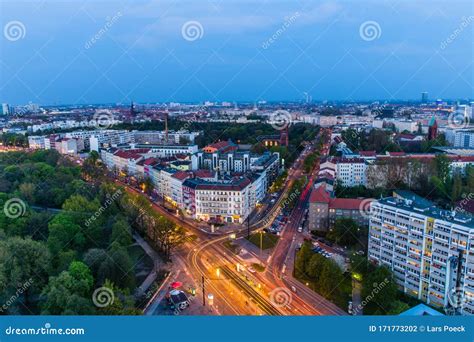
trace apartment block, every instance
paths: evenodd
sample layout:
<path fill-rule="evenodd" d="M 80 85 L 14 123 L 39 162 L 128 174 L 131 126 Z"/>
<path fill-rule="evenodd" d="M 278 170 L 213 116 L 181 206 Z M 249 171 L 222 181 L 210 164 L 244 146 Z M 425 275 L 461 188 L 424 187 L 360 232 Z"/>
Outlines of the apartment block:
<path fill-rule="evenodd" d="M 474 217 L 453 211 L 448 211 L 438 208 L 431 202 L 408 191 L 396 191 L 392 197 L 384 198 L 371 203 L 369 229 L 369 241 L 368 256 L 369 260 L 377 264 L 386 266 L 391 269 L 400 288 L 407 294 L 415 297 L 433 306 L 443 308 L 459 314 L 474 314 Z M 456 296 L 462 300 L 455 300 Z"/>

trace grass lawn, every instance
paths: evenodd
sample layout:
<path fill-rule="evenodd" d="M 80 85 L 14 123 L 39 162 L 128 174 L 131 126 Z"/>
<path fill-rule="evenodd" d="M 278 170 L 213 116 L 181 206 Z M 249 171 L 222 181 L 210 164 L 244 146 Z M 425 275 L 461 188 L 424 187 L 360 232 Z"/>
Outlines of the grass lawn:
<path fill-rule="evenodd" d="M 263 234 L 262 238 L 260 233 L 253 233 L 255 234 L 251 234 L 248 240 L 259 248 L 261 244 L 262 246 L 262 250 L 272 248 L 277 244 L 279 237 L 276 235 L 269 233 L 263 233 Z"/>

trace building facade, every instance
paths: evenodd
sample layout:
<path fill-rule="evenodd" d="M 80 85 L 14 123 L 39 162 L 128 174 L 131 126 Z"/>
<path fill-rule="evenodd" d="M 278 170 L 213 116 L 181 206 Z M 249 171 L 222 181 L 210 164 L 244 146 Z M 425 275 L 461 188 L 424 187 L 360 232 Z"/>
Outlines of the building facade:
<path fill-rule="evenodd" d="M 430 202 L 408 191 L 395 192 L 393 197 L 385 198 L 371 203 L 369 231 L 369 243 L 368 256 L 369 260 L 379 265 L 384 265 L 391 269 L 400 288 L 406 293 L 434 306 L 450 309 L 462 314 L 474 314 L 474 255 L 472 251 L 474 246 L 474 222 L 471 216 L 442 210 L 436 207 Z M 459 294 L 463 300 L 459 304 L 452 299 Z"/>

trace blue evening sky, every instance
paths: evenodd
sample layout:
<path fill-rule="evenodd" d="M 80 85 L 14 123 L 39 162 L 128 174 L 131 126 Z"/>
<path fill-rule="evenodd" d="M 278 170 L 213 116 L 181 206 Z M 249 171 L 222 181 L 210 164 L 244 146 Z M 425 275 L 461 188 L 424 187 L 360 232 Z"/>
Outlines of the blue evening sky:
<path fill-rule="evenodd" d="M 0 102 L 20 104 L 30 101 L 42 104 L 125 103 L 131 100 L 142 103 L 167 102 L 221 101 L 300 100 L 308 93 L 315 100 L 419 99 L 421 91 L 428 91 L 431 99 L 465 99 L 474 97 L 473 67 L 474 19 L 473 1 L 398 0 L 306 1 L 251 0 L 137 1 L 98 1 L 48 0 L 44 1 L 0 0 L 1 35 L 0 40 Z"/>

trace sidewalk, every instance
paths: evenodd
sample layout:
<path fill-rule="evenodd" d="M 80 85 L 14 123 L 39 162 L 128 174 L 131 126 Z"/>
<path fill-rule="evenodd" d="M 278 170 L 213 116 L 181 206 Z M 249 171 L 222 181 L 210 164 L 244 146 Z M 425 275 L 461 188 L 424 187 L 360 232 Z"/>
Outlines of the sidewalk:
<path fill-rule="evenodd" d="M 161 269 L 164 265 L 161 258 L 151 246 L 137 233 L 133 231 L 133 237 L 140 246 L 145 252 L 153 261 L 154 265 L 152 270 L 142 283 L 136 290 L 136 295 L 139 296 L 143 295 L 148 288 L 154 283 L 157 277 L 157 271 Z"/>

